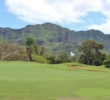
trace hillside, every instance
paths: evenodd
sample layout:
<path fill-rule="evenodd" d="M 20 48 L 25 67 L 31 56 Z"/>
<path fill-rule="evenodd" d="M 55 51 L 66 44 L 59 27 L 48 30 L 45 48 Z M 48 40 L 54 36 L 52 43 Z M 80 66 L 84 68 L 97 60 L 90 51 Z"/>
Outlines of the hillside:
<path fill-rule="evenodd" d="M 50 52 L 56 54 L 63 52 L 68 52 L 72 51 L 77 54 L 78 54 L 78 52 L 77 47 L 85 40 L 91 39 L 95 40 L 100 43 L 103 43 L 105 46 L 105 51 L 109 52 L 110 50 L 110 35 L 107 35 L 103 33 L 100 31 L 96 30 L 80 31 L 76 32 L 60 26 L 55 24 L 49 23 L 45 23 L 43 24 L 31 25 L 27 25 L 27 26 L 21 29 L 2 28 L 0 28 L 0 41 L 7 41 L 13 43 L 13 42 L 19 44 L 25 44 L 27 36 L 28 37 L 33 37 L 35 38 L 37 43 L 42 46 L 45 46 L 47 50 L 47 52 Z"/>
<path fill-rule="evenodd" d="M 108 51 L 109 53 L 110 49 L 110 35 L 107 35 L 98 30 L 92 30 L 94 29 L 86 31 L 81 31 L 77 32 L 77 36 L 79 36 L 80 40 L 80 41 L 89 40 L 87 39 L 92 39 L 98 42 L 99 43 L 103 43 L 105 46 L 105 51 Z"/>

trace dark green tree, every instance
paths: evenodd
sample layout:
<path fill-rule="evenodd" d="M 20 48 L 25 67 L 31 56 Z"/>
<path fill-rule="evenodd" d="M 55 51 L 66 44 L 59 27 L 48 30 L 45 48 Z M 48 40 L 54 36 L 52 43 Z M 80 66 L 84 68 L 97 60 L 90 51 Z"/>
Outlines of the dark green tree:
<path fill-rule="evenodd" d="M 26 37 L 26 42 L 27 46 L 30 46 L 35 44 L 35 39 L 30 37 L 28 37 L 27 39 Z"/>
<path fill-rule="evenodd" d="M 104 63 L 104 64 L 106 68 L 110 68 L 110 58 L 109 58 L 105 60 Z"/>
<path fill-rule="evenodd" d="M 40 55 L 43 56 L 46 54 L 46 50 L 45 47 L 42 47 L 40 51 Z"/>
<path fill-rule="evenodd" d="M 70 62 L 70 58 L 67 53 L 62 53 L 64 54 L 60 54 L 57 58 L 56 61 L 57 59 L 57 63 L 63 63 Z"/>
<path fill-rule="evenodd" d="M 55 64 L 56 62 L 56 56 L 55 55 L 47 54 L 46 53 L 45 57 L 49 62 L 51 64 Z"/>
<path fill-rule="evenodd" d="M 101 54 L 101 50 L 105 49 L 104 48 L 104 45 L 102 44 L 98 44 L 96 41 L 92 40 L 88 40 L 84 41 L 78 49 L 80 52 L 84 52 L 83 53 L 80 58 L 80 61 L 84 60 L 83 62 L 87 64 L 90 64 L 95 65 L 96 64 L 96 60 L 100 57 L 98 56 L 101 56 L 102 52 Z M 81 59 L 82 59 L 83 60 L 81 60 Z"/>
<path fill-rule="evenodd" d="M 35 49 L 33 45 L 35 44 L 35 40 L 32 38 L 30 37 L 26 39 L 26 43 L 27 47 L 26 48 L 29 60 L 32 61 L 32 55 L 35 51 Z"/>
<path fill-rule="evenodd" d="M 107 58 L 105 59 L 103 63 L 106 68 L 110 68 L 110 55 L 107 55 Z"/>
<path fill-rule="evenodd" d="M 36 55 L 40 55 L 40 47 L 37 43 L 35 46 L 34 44 L 34 48 Z"/>

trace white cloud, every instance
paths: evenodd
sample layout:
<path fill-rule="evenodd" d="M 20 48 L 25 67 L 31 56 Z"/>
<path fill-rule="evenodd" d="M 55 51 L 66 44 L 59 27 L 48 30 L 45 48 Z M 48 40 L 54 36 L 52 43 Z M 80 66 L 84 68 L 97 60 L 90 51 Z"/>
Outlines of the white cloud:
<path fill-rule="evenodd" d="M 100 30 L 106 34 L 110 34 L 110 20 L 107 20 L 106 23 L 104 23 L 100 25 L 91 25 L 87 28 L 92 29 Z"/>
<path fill-rule="evenodd" d="M 85 21 L 81 19 L 81 18 L 87 15 L 89 11 L 90 12 L 102 12 L 106 17 L 107 15 L 108 20 L 110 19 L 110 0 L 6 0 L 6 6 L 7 6 L 9 11 L 14 14 L 19 18 L 24 21 L 36 24 L 41 23 L 47 22 L 62 23 L 80 23 Z M 100 28 L 104 30 L 104 31 L 107 30 L 102 27 L 106 27 L 110 26 L 109 20 L 107 23 L 105 23 L 99 26 L 95 25 L 89 26 L 101 29 Z"/>

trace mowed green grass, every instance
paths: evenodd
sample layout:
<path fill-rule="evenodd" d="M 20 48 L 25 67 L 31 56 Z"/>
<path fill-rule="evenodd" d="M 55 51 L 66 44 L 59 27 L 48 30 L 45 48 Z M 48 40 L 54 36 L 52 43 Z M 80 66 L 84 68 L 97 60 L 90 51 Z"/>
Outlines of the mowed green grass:
<path fill-rule="evenodd" d="M 88 66 L 82 65 L 75 63 L 72 64 L 75 65 L 81 66 L 81 68 L 72 68 L 71 71 L 68 65 L 70 64 L 57 64 L 53 65 L 45 64 L 40 64 L 32 62 L 11 61 L 7 62 L 5 61 L 1 61 L 0 64 L 0 100 L 110 100 L 110 69 L 107 69 L 102 66 L 100 67 Z"/>

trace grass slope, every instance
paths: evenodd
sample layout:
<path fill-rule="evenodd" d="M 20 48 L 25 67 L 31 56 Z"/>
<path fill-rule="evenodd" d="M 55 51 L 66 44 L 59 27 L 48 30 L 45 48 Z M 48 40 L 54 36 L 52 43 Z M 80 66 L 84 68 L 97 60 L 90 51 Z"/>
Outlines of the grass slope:
<path fill-rule="evenodd" d="M 54 65 L 42 64 L 27 62 L 16 62 L 18 61 L 12 62 L 2 62 L 1 60 L 0 65 L 0 100 L 110 100 L 110 82 L 109 77 L 110 79 L 110 73 L 109 69 L 106 69 L 102 67 L 87 66 L 75 63 L 72 64 L 71 71 L 69 65 L 70 64 L 60 64 Z M 77 65 L 79 67 L 73 67 Z"/>

